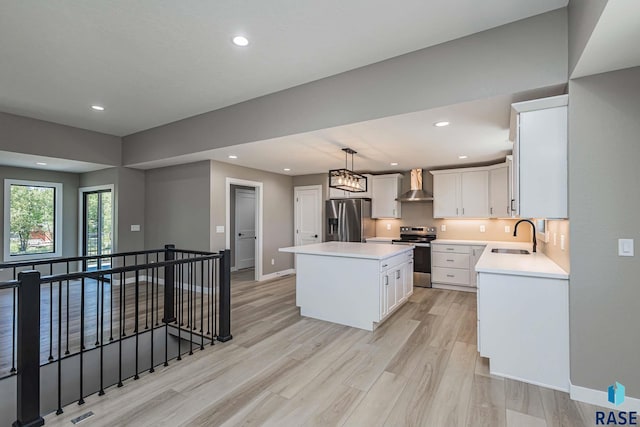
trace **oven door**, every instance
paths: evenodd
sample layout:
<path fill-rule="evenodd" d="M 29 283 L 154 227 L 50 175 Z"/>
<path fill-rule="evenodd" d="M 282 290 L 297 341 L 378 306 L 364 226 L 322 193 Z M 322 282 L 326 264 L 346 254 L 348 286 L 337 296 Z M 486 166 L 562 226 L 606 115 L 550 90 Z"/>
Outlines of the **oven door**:
<path fill-rule="evenodd" d="M 414 287 L 431 287 L 431 252 L 430 243 L 414 243 L 398 241 L 392 241 L 392 244 L 410 245 L 414 247 Z"/>

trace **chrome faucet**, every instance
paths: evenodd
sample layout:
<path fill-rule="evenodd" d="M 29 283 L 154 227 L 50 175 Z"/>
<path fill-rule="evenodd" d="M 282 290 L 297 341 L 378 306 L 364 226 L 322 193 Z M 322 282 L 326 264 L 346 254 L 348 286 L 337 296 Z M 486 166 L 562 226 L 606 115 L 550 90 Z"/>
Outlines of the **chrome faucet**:
<path fill-rule="evenodd" d="M 533 222 L 527 219 L 521 219 L 515 224 L 514 229 L 513 236 L 516 237 L 517 235 L 517 229 L 519 224 L 523 222 L 526 222 L 530 224 L 532 228 L 533 240 L 533 251 L 535 254 L 537 245 L 536 234 L 535 226 Z"/>

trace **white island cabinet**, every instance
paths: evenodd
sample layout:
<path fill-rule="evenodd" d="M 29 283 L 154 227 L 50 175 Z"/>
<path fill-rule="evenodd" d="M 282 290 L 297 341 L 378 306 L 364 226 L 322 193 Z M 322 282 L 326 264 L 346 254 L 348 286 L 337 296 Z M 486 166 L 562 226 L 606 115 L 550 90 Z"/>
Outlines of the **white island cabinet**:
<path fill-rule="evenodd" d="M 301 315 L 371 331 L 404 303 L 413 292 L 413 246 L 340 242 L 325 242 L 316 244 L 283 248 L 279 251 L 294 253 L 296 261 L 296 304 L 301 308 Z"/>

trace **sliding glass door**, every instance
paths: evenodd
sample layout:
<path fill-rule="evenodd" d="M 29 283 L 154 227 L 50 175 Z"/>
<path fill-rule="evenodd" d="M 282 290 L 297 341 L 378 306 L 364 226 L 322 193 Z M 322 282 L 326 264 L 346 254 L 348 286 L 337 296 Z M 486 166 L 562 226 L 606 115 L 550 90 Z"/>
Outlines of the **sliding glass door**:
<path fill-rule="evenodd" d="M 111 188 L 92 191 L 83 191 L 82 209 L 83 213 L 83 244 L 82 256 L 91 256 L 111 254 L 113 249 L 113 200 Z M 89 261 L 86 266 L 87 270 L 107 269 L 111 267 L 109 258 Z"/>

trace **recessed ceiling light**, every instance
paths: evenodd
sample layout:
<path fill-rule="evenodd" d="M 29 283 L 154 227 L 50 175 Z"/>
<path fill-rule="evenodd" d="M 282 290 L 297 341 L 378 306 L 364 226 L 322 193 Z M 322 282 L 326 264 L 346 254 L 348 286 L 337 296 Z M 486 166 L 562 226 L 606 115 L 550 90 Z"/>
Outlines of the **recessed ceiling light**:
<path fill-rule="evenodd" d="M 92 105 L 91 108 L 96 111 L 103 111 L 106 109 L 102 106 L 98 105 Z"/>
<path fill-rule="evenodd" d="M 249 44 L 249 40 L 246 37 L 242 36 L 234 36 L 232 40 L 234 44 L 238 46 L 243 47 L 247 46 Z"/>
<path fill-rule="evenodd" d="M 287 172 L 292 170 L 289 168 L 284 168 L 283 170 Z"/>
<path fill-rule="evenodd" d="M 462 155 L 457 157 L 460 159 L 466 159 L 469 157 L 465 155 Z"/>
<path fill-rule="evenodd" d="M 41 166 L 45 166 L 48 164 L 45 162 L 36 162 L 36 164 Z"/>
<path fill-rule="evenodd" d="M 236 159 L 238 158 L 237 155 L 229 155 L 228 158 L 231 159 Z"/>
<path fill-rule="evenodd" d="M 442 121 L 434 123 L 434 126 L 438 127 L 442 127 L 447 126 L 451 123 L 447 121 Z"/>
<path fill-rule="evenodd" d="M 397 166 L 398 164 L 398 162 L 391 162 L 390 165 L 393 166 Z"/>

